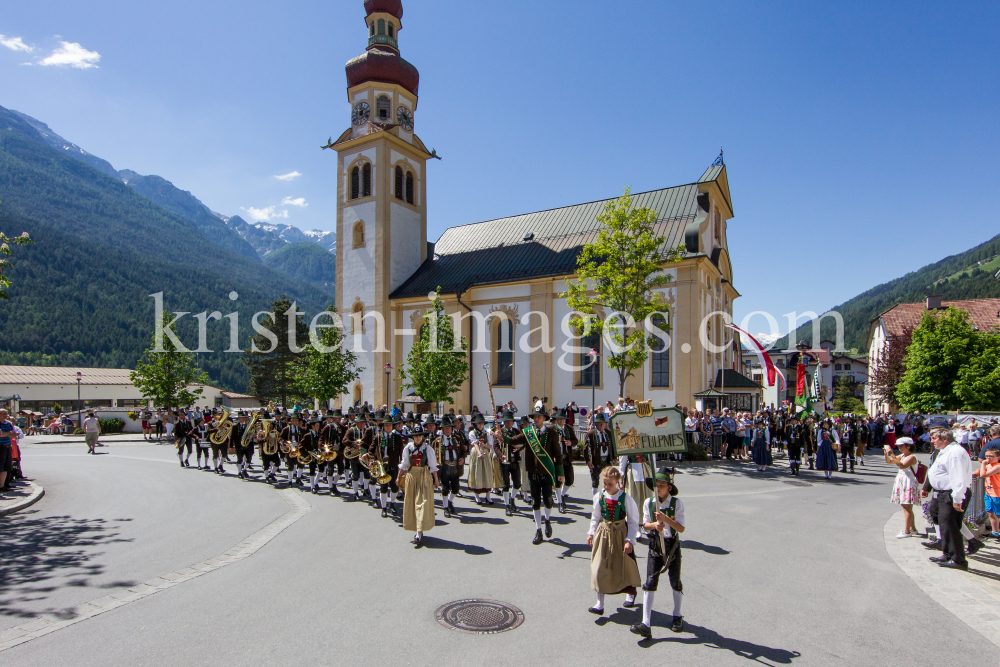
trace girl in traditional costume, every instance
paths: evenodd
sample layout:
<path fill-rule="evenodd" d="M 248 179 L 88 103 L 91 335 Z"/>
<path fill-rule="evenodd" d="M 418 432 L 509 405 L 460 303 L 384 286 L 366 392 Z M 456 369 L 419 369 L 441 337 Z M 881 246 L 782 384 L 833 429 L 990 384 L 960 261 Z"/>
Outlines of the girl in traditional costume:
<path fill-rule="evenodd" d="M 608 466 L 601 472 L 601 479 L 604 489 L 594 498 L 592 516 L 587 542 L 592 547 L 591 586 L 598 593 L 597 602 L 589 611 L 599 615 L 603 614 L 605 595 L 626 593 L 625 607 L 633 607 L 637 588 L 642 583 L 634 553 L 634 542 L 640 520 L 639 508 L 634 500 L 621 489 L 622 475 L 616 468 Z"/>
<path fill-rule="evenodd" d="M 434 498 L 434 490 L 439 484 L 437 463 L 433 448 L 424 442 L 425 433 L 418 424 L 411 433 L 412 441 L 404 448 L 399 467 L 397 485 L 405 491 L 403 518 L 403 529 L 416 532 L 412 541 L 416 548 L 421 547 L 424 532 L 431 530 L 435 524 Z"/>

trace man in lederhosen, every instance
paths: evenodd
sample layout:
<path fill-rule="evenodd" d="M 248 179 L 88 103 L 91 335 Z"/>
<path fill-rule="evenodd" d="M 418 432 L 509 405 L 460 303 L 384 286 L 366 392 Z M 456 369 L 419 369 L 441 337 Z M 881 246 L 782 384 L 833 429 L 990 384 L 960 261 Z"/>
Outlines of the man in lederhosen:
<path fill-rule="evenodd" d="M 440 452 L 439 469 L 439 478 L 445 517 L 449 518 L 457 513 L 453 504 L 454 496 L 459 493 L 460 480 L 464 470 L 464 466 L 467 449 L 461 440 L 454 435 L 451 417 L 445 414 L 440 427 L 440 434 L 432 443 L 432 448 Z"/>
<path fill-rule="evenodd" d="M 400 417 L 394 418 L 387 413 L 382 420 L 382 429 L 373 454 L 381 460 L 386 472 L 391 477 L 387 483 L 379 485 L 379 503 L 382 517 L 387 517 L 390 511 L 395 515 L 395 503 L 399 489 L 397 482 L 400 462 L 405 444 L 405 439 L 402 434 L 397 428 L 397 421 Z"/>
<path fill-rule="evenodd" d="M 174 430 L 174 436 L 181 467 L 189 467 L 189 457 L 191 453 L 195 436 L 195 429 L 194 425 L 187 417 L 186 412 L 180 411 Z"/>
<path fill-rule="evenodd" d="M 320 430 L 322 422 L 317 415 L 314 419 L 310 420 L 308 429 L 300 440 L 299 447 L 301 452 L 309 454 L 309 469 L 310 489 L 313 494 L 318 494 L 318 487 L 319 469 L 326 466 L 323 462 L 318 461 L 317 456 L 321 450 L 321 435 Z"/>
<path fill-rule="evenodd" d="M 565 514 L 567 510 L 565 498 L 568 487 L 572 486 L 575 480 L 573 465 L 574 452 L 578 439 L 573 428 L 566 424 L 568 416 L 565 409 L 560 409 L 555 411 L 554 419 L 556 431 L 560 434 L 560 453 L 562 460 L 561 466 L 556 466 L 556 474 L 563 477 L 564 481 L 555 491 L 556 499 L 559 506 L 559 512 Z"/>
<path fill-rule="evenodd" d="M 363 439 L 365 423 L 362 415 L 356 413 L 352 406 L 348 411 L 348 424 L 342 439 L 342 455 L 344 448 L 349 447 L 360 447 Z M 356 501 L 361 499 L 360 488 L 360 482 L 363 466 L 359 460 L 360 456 L 345 461 L 345 465 L 350 465 L 350 484 L 353 491 L 350 495 L 351 499 Z"/>
<path fill-rule="evenodd" d="M 340 409 L 326 411 L 326 422 L 321 429 L 321 444 L 337 452 L 336 458 L 326 464 L 326 476 L 331 495 L 340 495 L 336 485 L 344 471 L 344 460 L 341 449 L 341 439 L 344 431 L 341 426 L 342 414 Z"/>
<path fill-rule="evenodd" d="M 281 432 L 278 439 L 290 449 L 294 449 L 299 447 L 299 442 L 304 434 L 300 424 L 299 416 L 296 414 L 291 417 L 288 425 Z M 288 453 L 282 453 L 288 470 L 287 479 L 287 486 L 290 487 L 297 482 L 301 483 L 297 477 L 299 472 L 297 460 Z"/>
<path fill-rule="evenodd" d="M 272 484 L 277 483 L 277 470 L 280 465 L 280 451 L 276 450 L 273 454 L 267 454 L 264 449 L 266 445 L 266 440 L 262 430 L 258 430 L 255 436 L 260 452 L 262 464 L 262 468 L 265 473 L 265 482 Z M 272 437 L 277 438 L 279 433 L 276 429 L 280 428 L 280 424 L 277 419 L 274 419 L 272 425 Z M 272 417 L 269 412 L 265 411 L 261 415 L 261 420 L 270 420 Z"/>
<path fill-rule="evenodd" d="M 585 460 L 591 473 L 593 495 L 597 495 L 598 491 L 602 488 L 601 479 L 601 472 L 604 468 L 612 464 L 610 436 L 606 429 L 607 423 L 607 416 L 602 412 L 597 412 L 594 417 L 594 428 L 587 433 L 587 445 L 584 451 Z"/>
<path fill-rule="evenodd" d="M 248 422 L 248 416 L 245 412 L 241 411 L 238 416 L 238 421 L 234 424 L 229 436 L 229 447 L 235 449 L 237 459 L 238 477 L 242 479 L 250 479 L 246 469 L 248 450 L 252 452 L 252 443 L 245 447 L 242 444 L 243 435 L 245 434 Z"/>
<path fill-rule="evenodd" d="M 857 445 L 857 428 L 851 419 L 845 418 L 841 428 L 841 453 L 842 465 L 841 472 L 844 473 L 848 472 L 847 468 L 848 460 L 850 463 L 850 472 L 855 473 L 855 452 Z"/>
<path fill-rule="evenodd" d="M 631 626 L 630 631 L 647 639 L 651 638 L 651 620 L 652 608 L 661 573 L 667 571 L 673 595 L 673 618 L 671 629 L 675 632 L 681 632 L 684 627 L 681 605 L 683 588 L 681 580 L 681 550 L 678 535 L 685 531 L 684 503 L 677 498 L 678 490 L 672 481 L 676 469 L 660 468 L 655 475 L 656 488 L 653 496 L 643 503 L 643 528 L 647 533 L 649 544 L 646 581 L 643 586 L 643 619 L 641 623 Z"/>
<path fill-rule="evenodd" d="M 369 411 L 365 415 L 365 422 L 363 428 L 361 440 L 361 455 L 369 454 L 374 455 L 377 437 L 381 429 L 380 424 L 383 418 L 382 411 L 376 412 Z M 377 499 L 377 493 L 368 467 L 361 462 L 361 456 L 356 460 L 359 467 L 363 489 L 361 497 L 366 498 L 369 505 L 375 507 Z"/>
<path fill-rule="evenodd" d="M 513 412 L 508 410 L 503 415 L 503 425 L 501 431 L 501 440 L 499 444 L 500 466 L 503 486 L 502 491 L 507 516 L 512 516 L 516 510 L 512 488 L 517 491 L 521 491 L 520 448 L 511 444 L 510 440 L 521 432 L 515 427 L 515 417 Z"/>
<path fill-rule="evenodd" d="M 529 484 L 531 490 L 533 515 L 536 526 L 536 534 L 532 542 L 535 546 L 542 542 L 542 517 L 541 506 L 545 505 L 545 536 L 551 539 L 552 533 L 550 518 L 552 503 L 552 491 L 554 484 L 560 484 L 564 481 L 562 477 L 556 475 L 556 467 L 562 464 L 560 449 L 560 435 L 554 427 L 546 424 L 547 415 L 542 407 L 535 407 L 530 415 L 534 423 L 512 438 L 511 442 L 516 445 L 521 445 Z"/>

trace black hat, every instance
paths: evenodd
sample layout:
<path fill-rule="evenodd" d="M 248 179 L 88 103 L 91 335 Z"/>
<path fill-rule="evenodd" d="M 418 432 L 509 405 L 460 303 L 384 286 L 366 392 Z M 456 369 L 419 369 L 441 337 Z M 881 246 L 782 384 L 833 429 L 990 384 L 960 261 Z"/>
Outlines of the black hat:
<path fill-rule="evenodd" d="M 504 412 L 503 417 L 503 421 L 511 421 L 515 420 L 515 415 L 513 411 L 509 410 L 508 410 Z"/>
<path fill-rule="evenodd" d="M 342 409 L 337 409 L 333 410 L 333 416 L 336 418 L 342 418 L 344 415 Z"/>
<path fill-rule="evenodd" d="M 404 420 L 402 415 L 400 414 L 399 414 L 392 418 L 392 422 L 394 425 L 403 423 Z"/>
<path fill-rule="evenodd" d="M 594 423 L 607 423 L 607 417 L 603 411 L 597 411 L 594 417 Z"/>
<path fill-rule="evenodd" d="M 357 414 L 355 409 L 353 406 L 349 406 L 347 414 L 348 416 L 352 416 Z"/>
<path fill-rule="evenodd" d="M 317 415 L 317 416 L 309 421 L 309 426 L 322 424 L 323 422 L 321 418 Z"/>
<path fill-rule="evenodd" d="M 331 409 L 327 409 L 325 413 L 326 417 L 332 417 L 336 416 L 334 410 Z"/>
<path fill-rule="evenodd" d="M 422 426 L 418 423 L 409 429 L 409 434 L 412 438 L 412 436 L 424 436 L 428 435 L 428 432 L 424 430 Z"/>
<path fill-rule="evenodd" d="M 416 419 L 412 411 L 408 411 L 404 420 L 409 422 L 412 421 L 416 421 Z"/>
<path fill-rule="evenodd" d="M 527 416 L 532 417 L 539 415 L 547 418 L 548 415 L 544 408 L 540 406 L 537 408 L 533 408 L 531 412 L 529 412 Z"/>
<path fill-rule="evenodd" d="M 272 418 L 269 412 L 265 410 L 262 413 L 261 418 L 264 419 L 270 419 Z"/>
<path fill-rule="evenodd" d="M 450 427 L 454 426 L 451 416 L 446 414 L 443 417 L 440 423 L 440 425 L 442 428 L 446 426 Z"/>
<path fill-rule="evenodd" d="M 481 413 L 478 413 L 473 416 L 472 421 L 474 423 L 481 423 L 485 424 L 486 422 L 485 416 Z"/>
<path fill-rule="evenodd" d="M 553 420 L 558 419 L 568 419 L 567 414 L 565 409 L 560 409 L 553 410 L 552 418 Z"/>

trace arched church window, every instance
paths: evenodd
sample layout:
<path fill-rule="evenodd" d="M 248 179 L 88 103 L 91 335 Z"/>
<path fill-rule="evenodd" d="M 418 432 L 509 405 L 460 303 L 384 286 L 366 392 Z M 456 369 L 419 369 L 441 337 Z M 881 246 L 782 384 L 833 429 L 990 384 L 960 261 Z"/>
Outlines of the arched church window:
<path fill-rule="evenodd" d="M 352 248 L 355 249 L 365 247 L 365 229 L 363 221 L 359 221 L 355 223 L 352 232 Z"/>
<path fill-rule="evenodd" d="M 387 26 L 387 32 L 389 37 L 393 37 L 393 25 L 390 21 Z"/>
<path fill-rule="evenodd" d="M 413 191 L 414 185 L 414 181 L 412 172 L 407 172 L 406 177 L 406 202 L 410 204 L 414 204 Z"/>
<path fill-rule="evenodd" d="M 654 388 L 669 388 L 670 384 L 670 350 L 666 341 L 657 339 L 656 343 L 651 346 L 651 386 Z M 667 332 L 667 322 L 665 317 L 661 314 L 655 314 L 650 322 L 656 327 Z"/>
<path fill-rule="evenodd" d="M 378 34 L 380 35 L 384 35 L 385 33 L 385 20 L 383 19 L 379 19 L 378 22 Z"/>
<path fill-rule="evenodd" d="M 353 391 L 353 406 L 358 408 L 361 404 L 362 396 L 362 388 L 360 384 L 355 384 Z"/>
<path fill-rule="evenodd" d="M 357 301 L 352 308 L 352 331 L 356 333 L 365 333 L 364 318 L 364 311 L 363 304 Z"/>
<path fill-rule="evenodd" d="M 371 178 L 371 163 L 365 163 L 362 169 L 362 196 L 366 197 L 372 195 Z"/>
<path fill-rule="evenodd" d="M 495 370 L 493 384 L 498 387 L 513 387 L 513 368 L 514 360 L 513 323 L 510 319 L 504 318 L 497 321 L 494 331 L 494 356 Z"/>
<path fill-rule="evenodd" d="M 403 198 L 403 169 L 399 166 L 395 166 L 394 193 L 396 198 L 402 200 Z"/>
<path fill-rule="evenodd" d="M 351 199 L 357 199 L 360 195 L 360 170 L 356 165 L 351 171 Z"/>
<path fill-rule="evenodd" d="M 379 120 L 389 120 L 390 108 L 391 104 L 389 98 L 384 95 L 380 95 L 376 101 L 377 115 Z"/>
<path fill-rule="evenodd" d="M 373 20 L 371 24 L 370 33 L 371 37 L 375 35 L 375 21 Z"/>

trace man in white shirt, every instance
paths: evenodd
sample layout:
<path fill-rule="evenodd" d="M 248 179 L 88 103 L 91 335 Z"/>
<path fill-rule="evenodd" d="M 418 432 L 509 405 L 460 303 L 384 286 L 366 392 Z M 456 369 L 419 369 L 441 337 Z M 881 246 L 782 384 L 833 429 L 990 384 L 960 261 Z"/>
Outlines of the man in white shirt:
<path fill-rule="evenodd" d="M 937 496 L 932 502 L 931 511 L 936 513 L 941 532 L 942 556 L 929 558 L 943 567 L 966 570 L 968 566 L 961 530 L 969 488 L 971 484 L 972 465 L 968 452 L 959 444 L 955 442 L 953 432 L 946 428 L 937 428 L 931 431 L 931 441 L 940 452 L 927 473 L 927 478 L 932 488 L 937 492 Z"/>
<path fill-rule="evenodd" d="M 89 454 L 95 454 L 95 448 L 97 444 L 99 436 L 101 432 L 99 421 L 93 412 L 89 410 L 87 418 L 83 421 L 83 428 L 85 436 L 85 441 L 87 445 Z"/>

